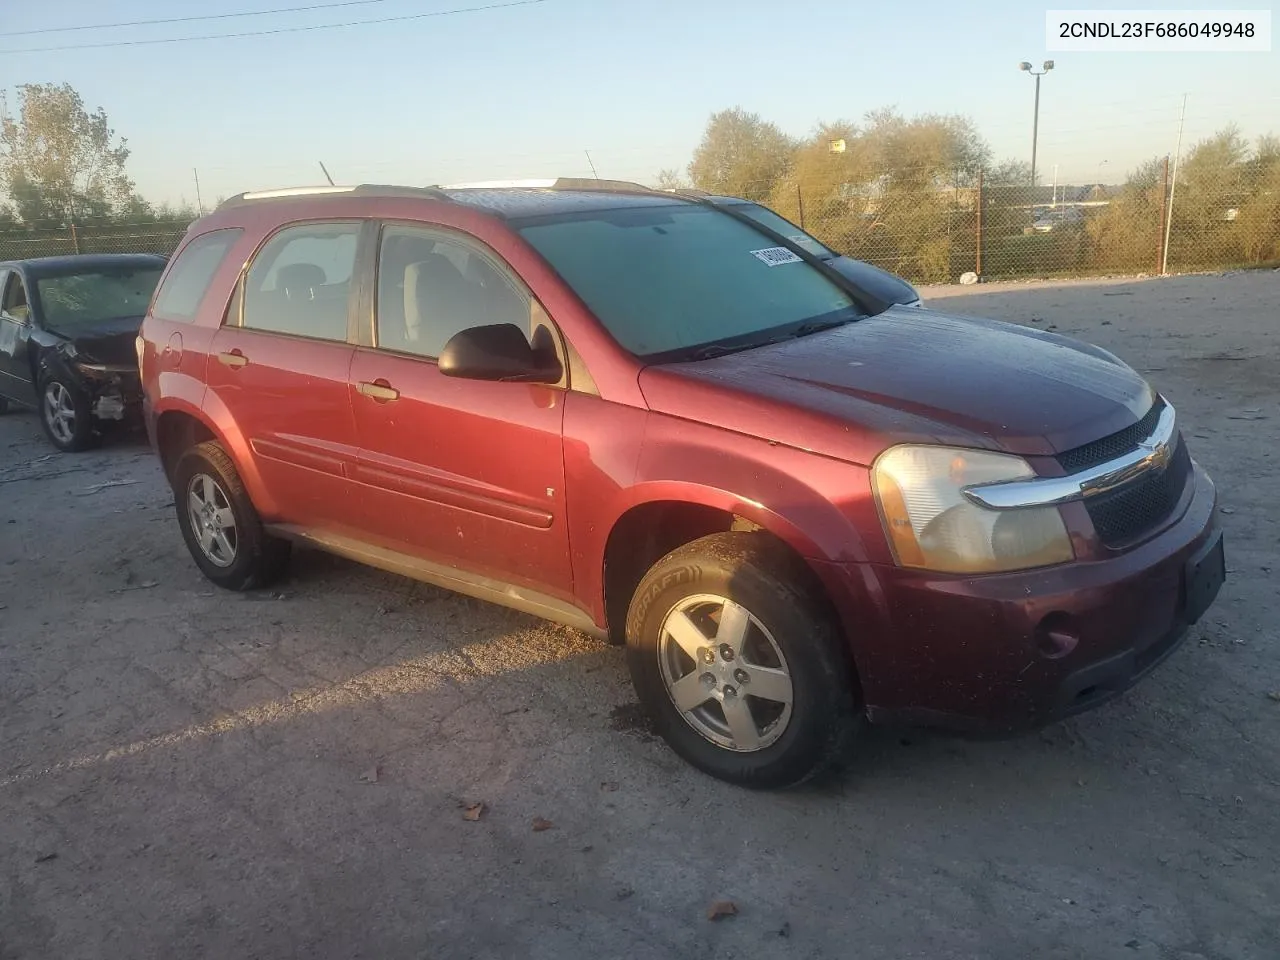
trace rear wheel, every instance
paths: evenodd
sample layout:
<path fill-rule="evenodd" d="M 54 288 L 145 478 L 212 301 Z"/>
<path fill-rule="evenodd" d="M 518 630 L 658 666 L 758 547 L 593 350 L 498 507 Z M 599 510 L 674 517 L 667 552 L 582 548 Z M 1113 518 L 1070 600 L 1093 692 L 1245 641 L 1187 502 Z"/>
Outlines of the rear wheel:
<path fill-rule="evenodd" d="M 855 725 L 853 685 L 837 631 L 826 606 L 797 559 L 758 533 L 725 533 L 703 538 L 676 550 L 657 563 L 643 579 L 632 601 L 627 623 L 628 658 L 634 685 L 660 734 L 681 757 L 708 774 L 739 785 L 768 788 L 795 785 L 822 771 L 836 758 Z"/>
<path fill-rule="evenodd" d="M 72 383 L 55 373 L 41 383 L 40 396 L 41 422 L 49 439 L 58 450 L 65 452 L 79 452 L 97 445 L 100 437 L 95 425 L 88 397 Z"/>
<path fill-rule="evenodd" d="M 269 585 L 285 573 L 290 555 L 290 543 L 267 534 L 231 459 L 216 441 L 207 441 L 194 446 L 180 457 L 174 470 L 173 481 L 179 524 L 191 555 L 205 576 L 219 586 L 236 591 Z"/>

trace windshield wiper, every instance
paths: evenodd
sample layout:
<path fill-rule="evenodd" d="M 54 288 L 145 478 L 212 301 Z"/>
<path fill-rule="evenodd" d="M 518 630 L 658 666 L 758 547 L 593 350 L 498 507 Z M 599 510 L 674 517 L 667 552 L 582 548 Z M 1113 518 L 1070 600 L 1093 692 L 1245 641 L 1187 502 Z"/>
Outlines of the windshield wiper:
<path fill-rule="evenodd" d="M 853 322 L 853 318 L 847 318 L 807 321 L 796 327 L 788 336 L 792 337 L 800 337 L 827 330 Z"/>
<path fill-rule="evenodd" d="M 747 349 L 757 344 L 751 344 L 739 346 L 729 346 L 722 344 L 711 344 L 693 351 L 688 355 L 688 359 L 696 361 L 706 360 Z"/>

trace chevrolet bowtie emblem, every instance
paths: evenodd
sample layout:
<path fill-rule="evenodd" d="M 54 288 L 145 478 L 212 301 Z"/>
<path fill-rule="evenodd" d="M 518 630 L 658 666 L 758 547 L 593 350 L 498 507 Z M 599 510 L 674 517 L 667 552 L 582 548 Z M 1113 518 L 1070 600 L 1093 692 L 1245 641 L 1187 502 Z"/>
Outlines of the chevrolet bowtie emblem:
<path fill-rule="evenodd" d="M 1152 470 L 1163 471 L 1169 464 L 1171 457 L 1170 443 L 1162 441 L 1158 442 L 1143 441 L 1138 444 L 1140 450 L 1146 451 L 1146 460 Z"/>

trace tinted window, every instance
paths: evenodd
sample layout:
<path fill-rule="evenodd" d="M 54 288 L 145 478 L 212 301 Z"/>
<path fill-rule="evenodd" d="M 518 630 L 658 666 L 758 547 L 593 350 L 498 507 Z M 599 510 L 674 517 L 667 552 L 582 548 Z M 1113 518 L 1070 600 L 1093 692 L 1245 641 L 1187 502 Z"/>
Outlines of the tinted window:
<path fill-rule="evenodd" d="M 807 252 L 819 258 L 827 259 L 835 255 L 831 250 L 796 226 L 771 210 L 755 204 L 745 203 L 731 205 L 734 211 L 746 216 L 790 240 Z"/>
<path fill-rule="evenodd" d="M 246 277 L 241 323 L 245 328 L 329 340 L 345 340 L 347 336 L 348 303 L 360 227 L 358 223 L 302 224 L 284 229 L 271 238 L 255 258 Z"/>
<path fill-rule="evenodd" d="M 530 306 L 528 298 L 490 257 L 468 244 L 431 231 L 393 226 L 386 228 L 380 245 L 377 302 L 377 335 L 379 347 L 436 358 L 453 334 L 470 327 L 511 322 L 527 332 L 530 320 Z"/>
<path fill-rule="evenodd" d="M 764 339 L 807 321 L 849 319 L 857 315 L 852 299 L 817 270 L 789 251 L 776 247 L 760 232 L 715 208 L 684 204 L 630 208 L 545 218 L 522 227 L 520 232 L 551 264 L 624 348 L 641 357 L 655 357 L 717 342 L 737 345 Z"/>
<path fill-rule="evenodd" d="M 217 269 L 242 231 L 236 228 L 212 232 L 193 239 L 179 254 L 157 295 L 152 310 L 153 315 L 162 319 L 184 321 L 193 319 Z"/>

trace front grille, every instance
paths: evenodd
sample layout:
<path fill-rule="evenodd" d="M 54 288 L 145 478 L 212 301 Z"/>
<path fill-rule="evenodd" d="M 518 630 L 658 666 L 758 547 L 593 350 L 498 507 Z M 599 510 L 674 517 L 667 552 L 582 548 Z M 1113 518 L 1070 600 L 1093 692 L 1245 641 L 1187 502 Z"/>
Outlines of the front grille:
<path fill-rule="evenodd" d="M 1162 398 L 1157 398 L 1151 409 L 1141 420 L 1129 427 L 1108 436 L 1057 455 L 1056 459 L 1066 473 L 1072 474 L 1109 461 L 1130 452 L 1153 432 L 1166 405 Z"/>
<path fill-rule="evenodd" d="M 1185 444 L 1179 434 L 1173 456 L 1165 470 L 1148 472 L 1140 479 L 1114 492 L 1086 498 L 1085 504 L 1100 540 L 1109 547 L 1118 547 L 1134 540 L 1155 527 L 1173 511 L 1182 495 L 1192 472 L 1191 457 Z"/>

